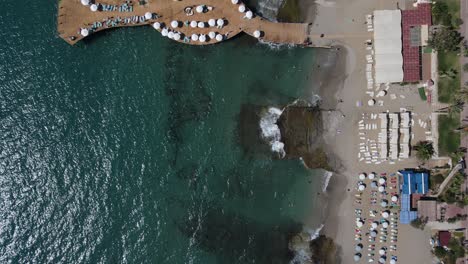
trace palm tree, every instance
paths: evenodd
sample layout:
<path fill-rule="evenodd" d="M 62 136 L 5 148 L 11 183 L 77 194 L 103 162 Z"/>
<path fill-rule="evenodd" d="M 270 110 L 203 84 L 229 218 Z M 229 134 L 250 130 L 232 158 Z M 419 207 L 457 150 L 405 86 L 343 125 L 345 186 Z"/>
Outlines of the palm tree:
<path fill-rule="evenodd" d="M 458 102 L 468 103 L 468 88 L 466 87 L 461 87 L 460 89 L 456 90 L 455 95 L 454 93 L 455 100 L 460 101 Z"/>
<path fill-rule="evenodd" d="M 417 151 L 416 155 L 418 158 L 419 159 L 423 161 L 429 160 L 433 155 L 434 154 L 434 150 L 432 142 L 426 141 L 420 141 L 412 148 Z"/>

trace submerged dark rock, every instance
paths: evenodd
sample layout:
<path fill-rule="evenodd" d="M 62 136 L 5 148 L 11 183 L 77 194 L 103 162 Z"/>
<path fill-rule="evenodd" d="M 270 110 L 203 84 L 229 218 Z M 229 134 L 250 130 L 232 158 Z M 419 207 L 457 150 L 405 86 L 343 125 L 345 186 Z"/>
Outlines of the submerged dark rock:
<path fill-rule="evenodd" d="M 206 251 L 214 255 L 218 258 L 218 263 L 250 263 L 273 264 L 280 264 L 289 263 L 294 256 L 288 245 L 290 240 L 293 236 L 301 231 L 302 225 L 290 219 L 286 219 L 279 225 L 271 225 L 259 222 L 246 216 L 231 212 L 224 212 L 219 208 L 211 208 L 201 219 L 194 217 L 176 224 L 181 232 L 188 237 L 194 238 L 197 246 Z M 203 222 L 202 226 L 199 222 Z"/>
<path fill-rule="evenodd" d="M 297 101 L 292 104 L 286 106 L 278 121 L 278 125 L 281 132 L 281 141 L 285 144 L 284 148 L 286 153 L 286 158 L 302 158 L 306 166 L 311 169 L 318 168 L 329 169 L 327 156 L 323 150 L 322 145 L 322 141 L 320 140 L 323 129 L 321 112 L 318 106 L 313 106 L 304 101 Z"/>
<path fill-rule="evenodd" d="M 312 253 L 312 263 L 317 264 L 331 264 L 340 263 L 338 256 L 338 248 L 333 239 L 329 238 L 324 235 L 320 235 L 319 237 L 315 239 L 310 242 L 310 249 Z"/>

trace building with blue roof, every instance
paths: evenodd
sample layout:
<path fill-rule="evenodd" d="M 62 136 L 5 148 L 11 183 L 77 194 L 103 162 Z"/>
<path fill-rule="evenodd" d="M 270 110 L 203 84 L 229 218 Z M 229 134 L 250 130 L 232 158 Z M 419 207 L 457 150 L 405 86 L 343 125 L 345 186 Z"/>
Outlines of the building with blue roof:
<path fill-rule="evenodd" d="M 400 172 L 402 179 L 400 202 L 401 207 L 400 210 L 400 224 L 408 224 L 412 221 L 418 218 L 417 211 L 412 211 L 411 200 L 411 196 L 414 194 L 420 194 L 425 195 L 428 191 L 428 181 L 429 175 L 427 171 L 418 171 L 411 169 L 407 169 Z"/>

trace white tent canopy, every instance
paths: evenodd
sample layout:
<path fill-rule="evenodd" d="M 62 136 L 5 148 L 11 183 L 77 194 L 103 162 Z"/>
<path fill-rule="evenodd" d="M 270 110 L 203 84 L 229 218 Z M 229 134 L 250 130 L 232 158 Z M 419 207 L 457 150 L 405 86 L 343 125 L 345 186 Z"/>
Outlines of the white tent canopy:
<path fill-rule="evenodd" d="M 402 46 L 401 15 L 401 10 L 376 10 L 374 13 L 374 38 L 375 60 L 375 77 L 376 83 L 386 83 L 399 82 L 403 81 L 403 65 Z"/>
<path fill-rule="evenodd" d="M 159 22 L 155 22 L 154 21 L 153 26 L 155 29 L 160 29 L 161 25 Z"/>
<path fill-rule="evenodd" d="M 261 35 L 261 31 L 257 30 L 256 29 L 253 33 L 253 34 L 255 38 L 259 38 Z"/>
<path fill-rule="evenodd" d="M 80 34 L 84 37 L 88 36 L 89 34 L 89 33 L 88 29 L 84 28 L 82 28 L 80 32 Z"/>
<path fill-rule="evenodd" d="M 209 19 L 208 22 L 209 26 L 212 27 L 216 26 L 216 20 L 214 19 Z"/>
<path fill-rule="evenodd" d="M 145 16 L 145 19 L 151 19 L 152 17 L 152 13 L 148 12 L 146 12 L 144 16 Z"/>
<path fill-rule="evenodd" d="M 92 12 L 96 12 L 98 10 L 98 6 L 96 4 L 92 4 L 90 7 L 90 9 Z"/>

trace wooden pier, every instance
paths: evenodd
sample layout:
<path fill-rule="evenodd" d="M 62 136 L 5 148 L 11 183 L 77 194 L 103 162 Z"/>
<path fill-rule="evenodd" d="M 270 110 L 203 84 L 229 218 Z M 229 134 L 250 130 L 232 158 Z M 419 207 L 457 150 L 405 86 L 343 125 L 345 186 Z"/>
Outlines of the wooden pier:
<path fill-rule="evenodd" d="M 147 25 L 152 26 L 156 21 L 164 26 L 156 31 L 161 32 L 164 27 L 170 32 L 177 33 L 182 36 L 179 42 L 194 45 L 207 45 L 222 42 L 208 36 L 209 32 L 214 32 L 223 36 L 223 41 L 231 38 L 242 32 L 254 36 L 255 31 L 261 31 L 260 40 L 280 44 L 308 44 L 308 25 L 296 23 L 277 23 L 268 21 L 254 14 L 251 19 L 246 18 L 247 7 L 245 12 L 240 12 L 239 7 L 243 3 L 234 4 L 229 0 L 146 0 L 146 4 L 142 5 L 134 0 L 129 3 L 123 0 L 104 0 L 107 2 L 95 2 L 101 9 L 93 13 L 89 5 L 83 5 L 80 0 L 61 0 L 59 4 L 58 19 L 58 31 L 61 38 L 72 45 L 85 37 L 79 32 L 83 29 L 87 29 L 90 35 L 102 30 L 118 27 Z M 102 5 L 114 5 L 118 7 L 125 3 L 132 7 L 132 11 L 122 12 L 118 9 L 113 11 L 102 11 Z M 210 27 L 208 23 L 209 19 L 222 19 L 224 23 L 223 27 Z M 205 42 L 189 40 L 192 34 L 203 35 L 207 36 Z M 193 21 L 204 22 L 206 28 L 193 28 L 187 24 Z M 138 16 L 139 22 L 124 23 L 125 19 L 134 18 Z M 200 13 L 196 12 L 196 7 L 205 5 L 205 12 Z M 170 23 L 175 20 L 179 22 L 179 27 L 173 29 Z M 188 16 L 184 10 L 188 7 L 192 8 L 193 14 Z M 142 19 L 148 12 L 152 14 L 152 19 Z M 98 23 L 99 27 L 92 27 Z"/>

